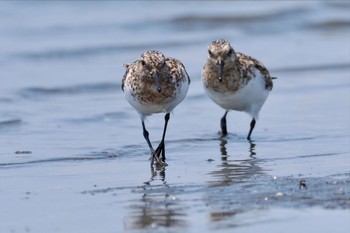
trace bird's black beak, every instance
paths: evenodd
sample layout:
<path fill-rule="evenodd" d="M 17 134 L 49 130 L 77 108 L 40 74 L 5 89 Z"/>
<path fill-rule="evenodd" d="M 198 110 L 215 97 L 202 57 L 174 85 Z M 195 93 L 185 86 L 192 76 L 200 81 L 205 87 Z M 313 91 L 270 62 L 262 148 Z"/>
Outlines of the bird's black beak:
<path fill-rule="evenodd" d="M 223 71 L 224 65 L 224 61 L 222 60 L 218 60 L 217 64 L 218 66 L 218 78 L 220 82 L 222 81 Z"/>
<path fill-rule="evenodd" d="M 161 87 L 159 74 L 158 70 L 157 72 L 156 70 L 152 76 L 154 78 L 156 86 L 158 92 L 161 92 Z"/>

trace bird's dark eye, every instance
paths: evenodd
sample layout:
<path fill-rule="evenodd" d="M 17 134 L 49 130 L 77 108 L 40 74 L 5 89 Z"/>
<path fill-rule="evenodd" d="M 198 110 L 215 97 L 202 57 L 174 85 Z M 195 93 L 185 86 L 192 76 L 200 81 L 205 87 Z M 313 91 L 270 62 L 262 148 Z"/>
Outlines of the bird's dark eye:
<path fill-rule="evenodd" d="M 209 49 L 208 51 L 209 55 L 212 55 L 212 53 Z"/>
<path fill-rule="evenodd" d="M 233 49 L 231 48 L 228 53 L 229 56 L 231 56 L 233 52 Z"/>
<path fill-rule="evenodd" d="M 146 64 L 144 60 L 141 60 L 141 64 L 144 66 Z"/>

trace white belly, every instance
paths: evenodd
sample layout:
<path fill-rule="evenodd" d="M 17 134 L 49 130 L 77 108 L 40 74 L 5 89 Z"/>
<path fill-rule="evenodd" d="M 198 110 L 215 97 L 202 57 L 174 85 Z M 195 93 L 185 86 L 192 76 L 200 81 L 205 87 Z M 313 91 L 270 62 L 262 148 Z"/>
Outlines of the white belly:
<path fill-rule="evenodd" d="M 209 97 L 217 104 L 223 108 L 227 110 L 234 110 L 247 112 L 251 116 L 256 119 L 258 118 L 258 114 L 261 108 L 268 96 L 269 92 L 265 87 L 265 82 L 263 77 L 259 74 L 248 82 L 247 85 L 235 92 L 217 92 L 209 88 L 204 88 Z"/>

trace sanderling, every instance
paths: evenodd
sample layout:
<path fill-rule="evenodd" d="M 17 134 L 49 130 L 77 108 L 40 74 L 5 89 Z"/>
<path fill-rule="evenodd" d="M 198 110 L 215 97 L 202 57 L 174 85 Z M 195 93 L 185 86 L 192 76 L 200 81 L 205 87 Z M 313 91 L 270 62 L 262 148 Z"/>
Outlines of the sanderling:
<path fill-rule="evenodd" d="M 247 139 L 250 140 L 259 112 L 273 86 L 272 78 L 263 64 L 259 61 L 242 53 L 235 52 L 228 41 L 222 40 L 216 40 L 211 43 L 208 49 L 208 58 L 202 72 L 202 81 L 204 85 L 204 88 L 209 97 L 217 104 L 226 110 L 225 113 L 221 119 L 221 132 L 223 136 L 227 135 L 226 116 L 229 110 L 243 111 L 247 113 L 253 118 L 250 124 L 250 128 Z"/>
<path fill-rule="evenodd" d="M 151 165 L 153 165 L 155 160 L 157 165 L 166 165 L 165 160 L 165 145 L 164 141 L 168 123 L 170 117 L 170 113 L 185 97 L 188 91 L 190 79 L 183 64 L 179 60 L 172 58 L 166 58 L 160 51 L 151 50 L 142 54 L 139 59 L 131 63 L 125 65 L 126 71 L 123 77 L 122 84 L 122 89 L 128 102 L 134 107 L 139 114 L 141 119 L 143 130 L 143 135 L 151 151 Z M 147 116 L 157 113 L 161 113 L 165 112 L 165 123 L 162 138 L 158 147 L 154 150 L 150 141 L 148 132 L 146 129 L 144 121 Z M 160 154 L 163 157 L 160 159 Z"/>

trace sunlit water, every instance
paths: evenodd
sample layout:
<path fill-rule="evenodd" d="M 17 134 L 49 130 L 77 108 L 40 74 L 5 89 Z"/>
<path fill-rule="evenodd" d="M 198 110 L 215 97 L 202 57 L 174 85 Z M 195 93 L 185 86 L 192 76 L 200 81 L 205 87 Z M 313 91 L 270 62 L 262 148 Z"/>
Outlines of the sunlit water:
<path fill-rule="evenodd" d="M 220 232 L 309 232 L 311 225 L 318 232 L 349 232 L 350 187 L 350 44 L 350 5 L 345 2 L 157 2 L 0 2 L 0 232 L 208 232 L 213 230 Z M 187 98 L 175 110 L 171 116 L 166 141 L 168 167 L 163 171 L 150 170 L 148 147 L 142 135 L 140 119 L 134 109 L 125 101 L 120 85 L 124 70 L 123 64 L 134 61 L 147 49 L 156 49 L 183 62 L 192 80 Z M 260 59 L 278 79 L 274 83 L 274 88 L 262 110 L 250 143 L 245 140 L 251 119 L 244 113 L 230 112 L 228 116 L 228 138 L 219 139 L 219 121 L 224 112 L 205 95 L 200 79 L 200 73 L 206 58 L 208 43 L 219 38 L 230 40 L 235 49 Z M 146 121 L 153 144 L 159 142 L 163 126 L 163 115 L 154 115 Z M 299 185 L 305 179 L 306 187 Z"/>

